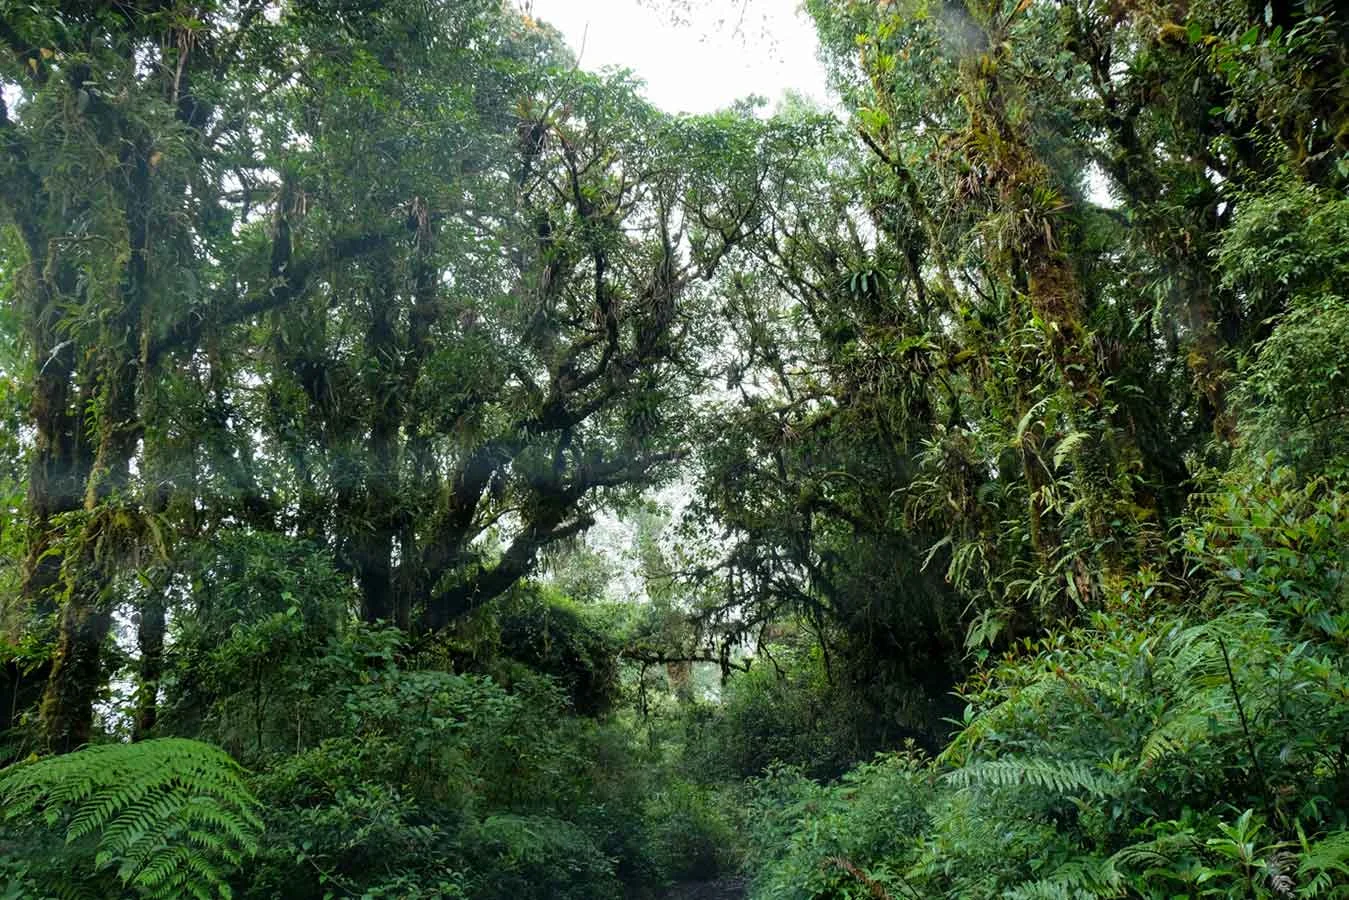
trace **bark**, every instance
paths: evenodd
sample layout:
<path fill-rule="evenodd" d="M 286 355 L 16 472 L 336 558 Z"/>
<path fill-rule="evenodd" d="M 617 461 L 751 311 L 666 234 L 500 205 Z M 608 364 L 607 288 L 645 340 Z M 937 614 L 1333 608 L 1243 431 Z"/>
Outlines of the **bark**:
<path fill-rule="evenodd" d="M 398 465 L 401 395 L 387 368 L 399 354 L 390 317 L 395 297 L 387 270 L 382 277 L 386 287 L 381 296 L 372 299 L 372 320 L 367 336 L 367 350 L 370 362 L 368 393 L 374 406 L 366 447 L 365 506 L 352 545 L 356 576 L 363 596 L 363 618 L 368 622 L 394 622 L 396 606 L 392 553 L 398 523 L 399 493 Z"/>
<path fill-rule="evenodd" d="M 20 591 L 27 614 L 41 618 L 56 611 L 63 560 L 60 528 L 52 523 L 55 518 L 80 508 L 92 460 L 77 410 L 81 393 L 75 383 L 75 350 L 72 342 L 60 340 L 51 328 L 38 323 L 55 316 L 52 291 L 39 285 L 30 338 L 41 362 L 29 410 L 36 434 L 30 466 L 27 499 L 29 514 L 29 538 Z"/>
<path fill-rule="evenodd" d="M 142 740 L 152 735 L 158 718 L 158 694 L 164 667 L 164 642 L 166 627 L 166 608 L 162 591 L 156 590 L 143 602 L 138 629 L 137 638 L 140 655 L 138 674 L 133 740 Z"/>
<path fill-rule="evenodd" d="M 63 555 L 62 532 L 55 519 L 78 509 L 91 460 L 78 411 L 83 405 L 75 375 L 76 349 L 72 341 L 61 336 L 62 297 L 75 295 L 75 275 L 58 257 L 52 258 L 44 214 L 50 197 L 31 165 L 27 146 L 10 121 L 4 100 L 0 97 L 0 162 L 5 174 L 0 180 L 0 210 L 18 232 L 27 257 L 17 282 L 26 336 L 36 367 L 29 412 L 35 438 L 30 459 L 27 492 L 27 537 L 17 599 L 5 602 L 3 621 L 17 633 L 42 624 L 59 609 Z M 4 661 L 6 687 L 2 698 L 5 708 L 0 714 L 0 733 L 12 728 L 32 709 L 39 707 L 50 663 L 26 671 L 17 660 Z M 32 67 L 37 80 L 45 80 L 46 66 Z"/>
<path fill-rule="evenodd" d="M 0 198 L 6 218 L 15 224 L 27 255 L 21 285 L 26 334 L 37 367 L 29 413 L 36 432 L 28 480 L 29 533 L 20 589 L 22 615 L 10 618 L 24 623 L 32 616 L 50 615 L 57 607 L 56 593 L 62 565 L 58 532 L 54 528 L 52 518 L 79 509 L 91 460 L 78 411 L 83 406 L 75 380 L 76 346 L 61 334 L 63 298 L 75 296 L 76 274 L 57 257 L 52 257 L 44 213 L 49 197 L 40 179 L 30 165 L 27 145 L 14 130 L 4 102 L 0 97 L 0 156 L 7 176 L 0 179 Z"/>
<path fill-rule="evenodd" d="M 406 396 L 413 399 L 407 410 L 404 456 L 409 475 L 406 490 L 418 491 L 411 501 L 430 503 L 438 486 L 433 476 L 434 471 L 431 442 L 423 430 L 424 405 L 415 401 L 415 393 L 424 364 L 432 349 L 431 330 L 440 310 L 437 273 L 432 254 L 434 247 L 430 211 L 424 200 L 417 198 L 413 205 L 412 223 L 415 230 L 415 274 L 402 388 Z M 396 577 L 398 589 L 395 604 L 395 624 L 406 632 L 412 625 L 412 607 L 414 598 L 423 596 L 428 589 L 419 551 L 414 516 L 405 510 L 399 526 L 399 545 L 402 556 Z"/>
<path fill-rule="evenodd" d="M 994 139 L 970 140 L 968 149 L 984 166 L 983 186 L 995 204 L 1011 205 L 1018 213 L 1018 232 L 1011 236 L 1013 267 L 1024 273 L 1024 293 L 1043 326 L 1048 353 L 1077 408 L 1074 427 L 1088 436 L 1079 440 L 1071 456 L 1076 487 L 1082 498 L 1088 533 L 1102 549 L 1102 561 L 1111 575 L 1122 575 L 1119 529 L 1110 524 L 1114 519 L 1126 520 L 1123 530 L 1127 532 L 1134 496 L 1120 485 L 1119 471 L 1130 468 L 1141 456 L 1128 430 L 1116 427 L 1108 413 L 1104 386 L 1108 376 L 1099 362 L 1084 324 L 1088 298 L 1066 252 L 1059 211 L 1024 209 L 1026 199 L 1054 195 L 1050 173 L 1008 113 L 999 71 L 1006 49 L 990 39 L 990 50 L 961 64 L 971 101 L 971 135 L 994 135 Z"/>
<path fill-rule="evenodd" d="M 505 592 L 533 570 L 539 551 L 549 544 L 584 531 L 594 522 L 587 516 L 564 524 L 565 510 L 559 506 L 544 512 L 513 541 L 495 565 L 479 569 L 457 584 L 428 599 L 420 625 L 424 632 L 433 633 Z"/>
<path fill-rule="evenodd" d="M 44 743 L 49 751 L 60 753 L 72 751 L 89 742 L 92 735 L 93 706 L 103 681 L 101 650 L 110 630 L 111 612 L 96 593 L 86 589 L 70 598 L 62 612 L 59 641 L 51 673 L 43 696 L 41 718 Z"/>
<path fill-rule="evenodd" d="M 138 516 L 134 508 L 115 509 L 111 503 L 128 489 L 131 462 L 143 431 L 137 400 L 142 370 L 140 338 L 146 304 L 150 215 L 149 136 L 144 134 L 127 152 L 126 163 L 130 171 L 125 210 L 130 247 L 121 290 L 121 308 L 115 318 L 99 377 L 101 415 L 97 424 L 99 444 L 85 491 L 84 506 L 88 516 L 80 540 L 80 558 L 76 569 L 68 574 L 69 592 L 61 618 L 59 639 L 42 705 L 41 722 L 45 744 L 55 752 L 66 752 L 88 742 L 92 729 L 95 701 L 102 684 L 101 651 L 110 631 L 112 590 L 122 545 L 135 537 L 121 532 L 128 527 L 125 518 Z"/>
<path fill-rule="evenodd" d="M 148 590 L 141 603 L 137 632 L 137 643 L 139 652 L 132 739 L 138 741 L 152 736 L 158 717 L 158 695 L 164 667 L 164 651 L 167 616 L 166 590 L 169 579 L 165 570 L 153 572 L 148 581 Z M 143 457 L 146 486 L 145 506 L 151 516 L 161 516 L 168 507 L 171 493 L 167 474 L 163 465 L 164 457 L 163 448 L 150 446 L 148 442 Z"/>

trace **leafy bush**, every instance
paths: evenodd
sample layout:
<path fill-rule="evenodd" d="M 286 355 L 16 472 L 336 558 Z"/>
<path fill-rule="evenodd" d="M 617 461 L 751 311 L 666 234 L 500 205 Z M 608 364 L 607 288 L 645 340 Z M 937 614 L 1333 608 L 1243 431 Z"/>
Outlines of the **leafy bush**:
<path fill-rule="evenodd" d="M 509 690 L 487 676 L 408 668 L 400 632 L 389 628 L 350 627 L 330 640 L 322 655 L 310 663 L 311 707 L 324 711 L 320 721 L 308 719 L 299 745 L 271 757 L 254 782 L 266 808 L 267 834 L 257 861 L 241 889 L 246 897 L 320 897 L 335 890 L 359 896 L 586 897 L 618 896 L 620 881 L 655 884 L 662 876 L 651 856 L 643 805 L 645 785 L 629 732 L 571 714 L 564 690 L 551 679 L 519 670 Z"/>
<path fill-rule="evenodd" d="M 864 736 L 868 724 L 865 712 L 837 679 L 831 681 L 818 646 L 803 648 L 776 646 L 769 649 L 773 660 L 761 659 L 747 673 L 738 673 L 728 681 L 720 704 L 688 718 L 686 745 L 693 759 L 690 768 L 705 775 L 718 772 L 725 777 L 752 777 L 764 773 L 775 763 L 799 766 L 816 776 L 835 776 L 866 755 Z"/>
<path fill-rule="evenodd" d="M 914 754 L 903 753 L 881 756 L 848 772 L 836 785 L 825 786 L 806 778 L 796 769 L 778 766 L 754 782 L 749 817 L 752 823 L 750 867 L 755 873 L 754 896 L 804 900 L 815 897 L 874 898 L 878 889 L 903 895 L 902 866 L 913 859 L 916 839 L 928 824 L 926 805 L 934 793 L 922 759 Z"/>
<path fill-rule="evenodd" d="M 621 897 L 621 887 L 614 873 L 613 864 L 584 832 L 567 821 L 550 817 L 499 814 L 488 817 L 478 825 L 472 837 L 475 845 L 472 851 L 477 875 L 473 881 L 472 896 L 481 900 L 601 900 Z"/>
<path fill-rule="evenodd" d="M 1296 634 L 1313 640 L 1330 641 L 1342 651 L 1349 646 L 1349 505 L 1349 499 L 1324 479 L 1302 482 L 1291 468 L 1277 465 L 1272 455 L 1258 458 L 1206 503 L 1202 516 L 1185 535 L 1185 548 L 1191 563 L 1190 573 L 1207 586 L 1209 607 L 1219 609 L 1249 604 L 1268 610 Z"/>
<path fill-rule="evenodd" d="M 1342 655 L 1291 636 L 1266 614 L 1246 607 L 1203 623 L 1159 619 L 1138 628 L 1099 614 L 1091 624 L 1021 648 L 971 686 L 965 726 L 945 752 L 928 767 L 909 759 L 861 769 L 831 789 L 779 774 L 765 783 L 754 843 L 757 859 L 766 860 L 755 896 L 866 896 L 869 881 L 902 895 L 901 883 L 912 883 L 920 895 L 970 898 L 1010 896 L 1169 896 L 1191 893 L 1280 897 L 1286 882 L 1311 897 L 1346 883 L 1342 840 L 1349 800 L 1346 736 L 1349 732 L 1349 669 Z M 897 804 L 880 818 L 889 826 L 874 827 L 877 804 Z M 843 874 L 824 874 L 835 857 Z"/>
<path fill-rule="evenodd" d="M 1036 640 L 1022 639 L 966 684 L 963 725 L 943 753 L 928 762 L 906 755 L 859 767 L 834 786 L 821 785 L 783 768 L 757 783 L 751 852 L 755 897 L 876 896 L 1010 897 L 1339 896 L 1349 889 L 1349 643 L 1345 643 L 1349 523 L 1342 495 L 1325 479 L 1307 480 L 1269 455 L 1244 459 L 1203 502 L 1181 544 L 1188 562 L 1183 595 L 1202 599 L 1182 614 L 1164 612 L 1151 587 L 1130 590 L 1116 609 Z"/>
<path fill-rule="evenodd" d="M 511 660 L 526 671 L 552 676 L 567 694 L 576 713 L 593 717 L 611 710 L 618 696 L 617 657 L 619 646 L 603 607 L 582 605 L 546 586 L 529 584 L 520 587 L 483 610 L 470 626 L 491 633 L 484 646 L 475 647 L 475 654 L 485 657 L 484 669 L 508 684 L 512 676 L 506 663 Z"/>
<path fill-rule="evenodd" d="M 189 549 L 185 576 L 191 613 L 174 617 L 168 648 L 161 730 L 166 733 L 207 736 L 247 763 L 295 745 L 320 727 L 331 712 L 312 701 L 321 692 L 325 667 L 331 666 L 329 647 L 352 606 L 351 585 L 337 570 L 329 553 L 307 542 L 274 534 L 228 529 Z"/>
<path fill-rule="evenodd" d="M 1349 229 L 1349 199 L 1318 192 L 1305 184 L 1281 184 L 1264 194 L 1245 198 L 1220 250 L 1219 261 L 1225 283 L 1243 295 L 1252 312 L 1273 325 L 1251 360 L 1240 391 L 1245 409 L 1243 430 L 1254 451 L 1275 453 L 1282 464 L 1293 466 L 1303 475 L 1323 475 L 1339 481 L 1349 476 L 1349 368 Z"/>
<path fill-rule="evenodd" d="M 735 857 L 735 849 L 739 842 L 735 836 L 732 817 L 720 795 L 709 787 L 672 778 L 657 791 L 646 806 L 645 817 L 651 824 L 648 839 L 660 870 L 666 877 L 677 881 L 710 879 L 723 872 L 734 870 L 739 862 Z"/>

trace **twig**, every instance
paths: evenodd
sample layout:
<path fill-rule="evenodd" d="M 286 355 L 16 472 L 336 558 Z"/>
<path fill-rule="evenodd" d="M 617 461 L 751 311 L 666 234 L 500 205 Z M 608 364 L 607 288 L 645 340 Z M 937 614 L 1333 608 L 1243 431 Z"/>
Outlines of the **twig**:
<path fill-rule="evenodd" d="M 1269 784 L 1256 750 L 1235 678 L 1226 644 L 1222 637 L 1218 637 L 1218 642 L 1225 666 L 1227 676 L 1244 736 L 1254 769 L 1259 779 L 1269 821 L 1272 826 L 1276 819 L 1276 810 L 1269 793 Z"/>

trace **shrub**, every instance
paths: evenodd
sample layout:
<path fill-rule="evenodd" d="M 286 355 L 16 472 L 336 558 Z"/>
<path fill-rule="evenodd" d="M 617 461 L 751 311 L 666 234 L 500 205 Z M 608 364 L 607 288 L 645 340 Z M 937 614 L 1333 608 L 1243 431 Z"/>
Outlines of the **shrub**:
<path fill-rule="evenodd" d="M 901 868 L 913 859 L 916 839 L 928 823 L 926 804 L 933 794 L 924 759 L 908 752 L 881 756 L 848 772 L 838 783 L 828 787 L 801 776 L 800 770 L 779 766 L 754 782 L 749 817 L 752 824 L 750 857 L 754 873 L 753 896 L 803 900 L 815 897 L 874 898 L 878 889 L 904 897 Z"/>
<path fill-rule="evenodd" d="M 666 877 L 677 881 L 694 880 L 710 880 L 725 871 L 733 870 L 738 865 L 735 850 L 738 844 L 730 814 L 722 797 L 709 787 L 672 778 L 658 790 L 646 805 L 645 816 L 651 824 L 648 838 L 659 869 Z"/>
<path fill-rule="evenodd" d="M 836 776 L 864 756 L 862 736 L 867 721 L 844 687 L 829 678 L 819 648 L 797 648 L 776 646 L 771 649 L 773 660 L 761 659 L 748 672 L 737 674 L 728 681 L 720 704 L 708 714 L 689 716 L 686 745 L 695 759 L 691 769 L 704 773 L 716 772 L 735 777 L 757 777 L 776 763 L 802 767 L 815 776 Z"/>
<path fill-rule="evenodd" d="M 475 876 L 472 882 L 471 895 L 479 900 L 591 900 L 621 897 L 622 891 L 614 872 L 613 863 L 582 830 L 567 821 L 551 817 L 498 814 L 487 817 L 479 824 L 472 835 Z"/>
<path fill-rule="evenodd" d="M 1137 625 L 1100 614 L 1089 624 L 1020 647 L 969 687 L 965 726 L 944 753 L 929 765 L 908 758 L 860 768 L 834 788 L 783 771 L 762 782 L 755 813 L 754 857 L 761 867 L 755 897 L 867 896 L 872 884 L 896 896 L 994 897 L 1237 896 L 1320 896 L 1349 884 L 1349 847 L 1342 836 L 1349 807 L 1349 669 L 1341 653 L 1290 635 L 1276 620 L 1248 605 L 1205 622 L 1160 619 Z"/>

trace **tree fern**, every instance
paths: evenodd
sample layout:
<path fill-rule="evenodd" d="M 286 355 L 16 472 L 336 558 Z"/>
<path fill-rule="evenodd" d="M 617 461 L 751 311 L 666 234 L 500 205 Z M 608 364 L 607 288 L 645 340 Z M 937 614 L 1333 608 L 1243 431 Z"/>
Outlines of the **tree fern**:
<path fill-rule="evenodd" d="M 60 832 L 77 863 L 68 866 L 71 892 L 78 893 L 83 883 L 113 877 L 131 896 L 155 898 L 230 896 L 226 878 L 230 870 L 255 851 L 261 824 L 255 812 L 256 803 L 244 784 L 240 767 L 224 752 L 208 744 L 184 739 L 162 739 L 139 743 L 95 746 L 73 753 L 14 766 L 0 773 L 0 795 L 8 822 L 45 826 Z"/>

